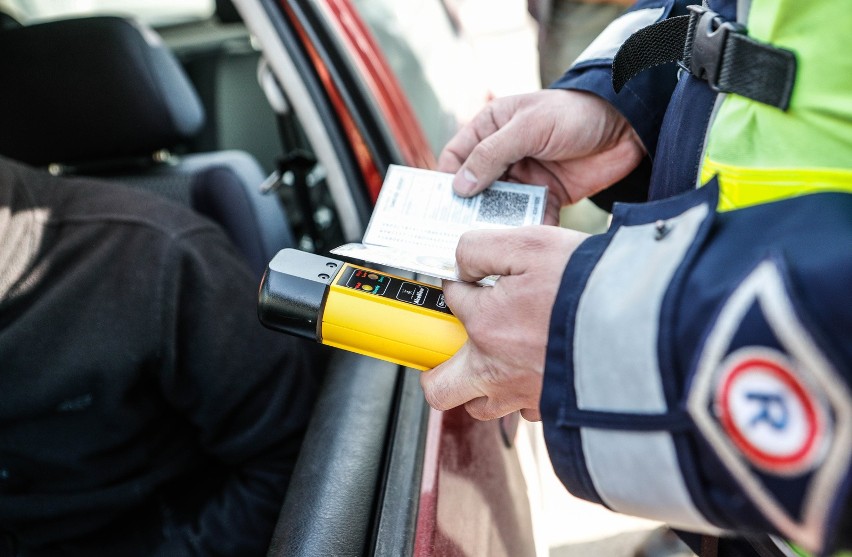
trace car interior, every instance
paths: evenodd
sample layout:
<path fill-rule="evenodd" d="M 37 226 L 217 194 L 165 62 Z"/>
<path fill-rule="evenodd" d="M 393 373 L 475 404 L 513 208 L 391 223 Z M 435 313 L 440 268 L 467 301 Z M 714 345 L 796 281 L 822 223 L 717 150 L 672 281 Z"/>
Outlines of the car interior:
<path fill-rule="evenodd" d="M 318 234 L 336 235 L 332 224 L 320 231 L 299 221 L 303 207 L 290 190 L 261 194 L 260 186 L 287 151 L 305 147 L 296 120 L 273 112 L 256 78 L 259 56 L 229 2 L 218 2 L 215 17 L 191 30 L 161 29 L 157 33 L 135 20 L 109 16 L 59 19 L 22 26 L 6 13 L 0 19 L 0 53 L 26 52 L 26 56 L 0 56 L 0 74 L 14 87 L 0 87 L 1 154 L 49 170 L 54 174 L 92 176 L 146 189 L 184 203 L 222 226 L 259 277 L 278 249 L 293 246 L 317 248 Z M 427 409 L 420 394 L 416 371 L 400 371 L 396 365 L 337 351 L 324 373 L 325 380 L 273 539 L 269 555 L 327 554 L 343 540 L 349 547 L 372 547 L 377 554 L 396 555 L 411 552 Z M 386 485 L 394 485 L 393 493 L 383 492 Z M 318 187 L 310 195 L 324 195 Z"/>
<path fill-rule="evenodd" d="M 3 57 L 0 70 L 16 87 L 4 87 L 0 93 L 6 131 L 0 139 L 0 153 L 33 165 L 51 165 L 54 173 L 96 176 L 155 192 L 186 204 L 221 225 L 249 263 L 258 279 L 276 250 L 295 244 L 281 204 L 272 197 L 264 197 L 258 188 L 265 176 L 256 158 L 246 152 L 234 150 L 199 152 L 173 156 L 170 152 L 196 137 L 203 126 L 205 111 L 194 88 L 171 53 L 156 37 L 137 23 L 117 17 L 94 17 L 53 21 L 11 30 L 0 35 L 0 47 L 6 52 L 28 52 L 27 58 Z"/>

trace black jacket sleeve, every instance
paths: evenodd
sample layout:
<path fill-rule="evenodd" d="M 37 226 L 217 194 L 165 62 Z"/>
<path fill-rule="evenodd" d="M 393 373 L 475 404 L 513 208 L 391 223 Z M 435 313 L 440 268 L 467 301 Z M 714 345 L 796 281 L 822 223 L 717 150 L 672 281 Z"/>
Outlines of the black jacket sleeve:
<path fill-rule="evenodd" d="M 320 378 L 320 368 L 314 344 L 269 331 L 260 324 L 256 314 L 256 286 L 246 267 L 224 238 L 206 228 L 175 240 L 169 265 L 163 270 L 163 338 L 164 364 L 159 379 L 167 400 L 193 425 L 202 454 L 210 455 L 210 465 L 225 470 L 221 484 L 201 498 L 201 504 L 187 515 L 166 516 L 167 541 L 162 554 L 223 555 L 261 555 L 265 554 L 311 410 Z M 173 501 L 175 507 L 180 507 L 181 501 Z"/>

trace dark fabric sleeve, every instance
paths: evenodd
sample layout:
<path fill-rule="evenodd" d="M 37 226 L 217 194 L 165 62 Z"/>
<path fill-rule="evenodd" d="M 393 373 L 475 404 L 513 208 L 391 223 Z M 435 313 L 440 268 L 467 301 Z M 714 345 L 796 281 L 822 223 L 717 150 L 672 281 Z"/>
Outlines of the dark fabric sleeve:
<path fill-rule="evenodd" d="M 852 327 L 852 271 L 847 246 L 837 240 L 851 238 L 852 196 L 836 192 L 808 195 L 716 214 L 717 186 L 715 182 L 667 201 L 617 206 L 609 232 L 589 238 L 570 258 L 552 314 L 541 406 L 546 443 L 557 475 L 574 494 L 621 512 L 666 522 L 682 530 L 731 535 L 775 534 L 814 551 L 850 548 L 850 537 L 843 525 L 849 522 L 852 439 L 852 349 L 847 336 Z"/>
<path fill-rule="evenodd" d="M 634 202 L 646 200 L 648 196 L 649 179 L 651 172 L 651 163 L 654 158 L 664 114 L 677 81 L 677 64 L 666 64 L 644 71 L 628 82 L 618 94 L 612 88 L 611 57 L 584 59 L 580 61 L 572 66 L 562 77 L 552 84 L 550 88 L 577 90 L 591 92 L 608 101 L 626 117 L 638 134 L 649 155 L 632 173 L 603 192 L 591 197 L 592 202 L 610 212 L 615 201 Z M 636 17 L 630 15 L 643 11 L 660 11 L 660 19 L 686 14 L 687 0 L 649 0 L 637 2 L 622 18 Z M 606 30 L 600 37 L 606 37 Z"/>
<path fill-rule="evenodd" d="M 265 555 L 321 378 L 315 344 L 269 331 L 260 324 L 256 312 L 257 297 L 255 280 L 224 237 L 207 230 L 175 240 L 171 263 L 164 271 L 164 353 L 167 364 L 160 378 L 163 390 L 170 402 L 194 427 L 202 453 L 210 456 L 211 467 L 224 469 L 222 483 L 201 498 L 201 506 L 182 521 L 177 518 L 161 552 L 165 555 Z"/>
<path fill-rule="evenodd" d="M 552 84 L 550 88 L 581 90 L 593 93 L 608 101 L 624 115 L 637 131 L 650 155 L 654 156 L 660 125 L 671 95 L 677 80 L 677 65 L 668 64 L 649 69 L 630 80 L 618 94 L 612 88 L 612 57 L 585 59 L 581 57 L 581 61 L 575 64 L 558 80 Z M 692 2 L 685 0 L 647 0 L 638 2 L 621 18 L 630 17 L 638 12 L 649 11 L 661 14 L 659 20 L 688 13 L 685 6 Z M 606 36 L 606 30 L 601 37 Z"/>

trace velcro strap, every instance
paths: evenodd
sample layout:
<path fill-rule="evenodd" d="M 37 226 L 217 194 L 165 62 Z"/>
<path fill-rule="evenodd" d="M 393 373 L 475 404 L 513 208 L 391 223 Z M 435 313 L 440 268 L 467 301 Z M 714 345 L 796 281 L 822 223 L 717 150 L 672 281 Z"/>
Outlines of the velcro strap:
<path fill-rule="evenodd" d="M 612 72 L 613 89 L 618 93 L 629 80 L 645 70 L 658 65 L 676 61 L 694 76 L 706 80 L 715 91 L 737 94 L 784 110 L 788 108 L 796 75 L 796 61 L 794 52 L 754 40 L 745 34 L 745 28 L 736 23 L 722 20 L 719 15 L 701 6 L 689 5 L 690 15 L 668 18 L 638 31 L 626 40 L 613 59 Z"/>
<path fill-rule="evenodd" d="M 612 82 L 614 90 L 617 94 L 628 81 L 643 71 L 658 65 L 679 61 L 683 59 L 690 18 L 689 14 L 666 19 L 643 28 L 627 38 L 614 57 L 612 65 Z"/>

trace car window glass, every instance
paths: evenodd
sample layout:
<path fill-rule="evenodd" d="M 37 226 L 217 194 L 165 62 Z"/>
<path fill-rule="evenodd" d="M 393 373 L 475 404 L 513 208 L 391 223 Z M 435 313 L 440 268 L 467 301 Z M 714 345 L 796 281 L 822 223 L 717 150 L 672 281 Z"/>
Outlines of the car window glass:
<path fill-rule="evenodd" d="M 392 69 L 404 90 L 435 154 L 439 153 L 460 124 L 465 122 L 485 103 L 487 96 L 485 87 L 474 62 L 474 53 L 470 46 L 454 27 L 441 1 L 354 0 L 353 4 L 373 34 Z"/>

